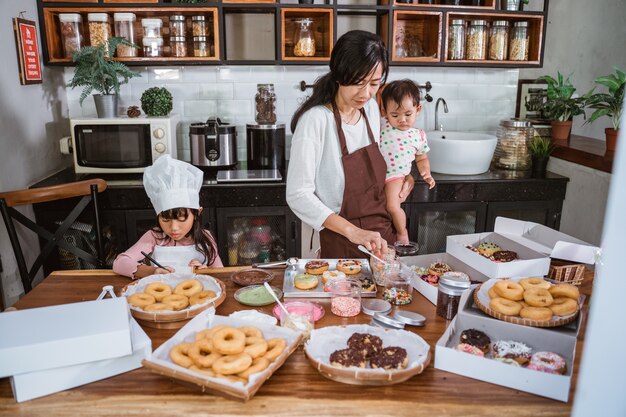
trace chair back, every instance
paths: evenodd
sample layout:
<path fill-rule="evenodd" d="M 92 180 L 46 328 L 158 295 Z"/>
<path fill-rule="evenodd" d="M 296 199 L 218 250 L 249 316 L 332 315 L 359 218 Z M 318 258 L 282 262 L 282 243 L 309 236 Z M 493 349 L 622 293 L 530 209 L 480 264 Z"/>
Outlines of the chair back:
<path fill-rule="evenodd" d="M 47 258 L 55 248 L 66 251 L 90 263 L 98 268 L 102 268 L 104 264 L 104 251 L 101 232 L 99 208 L 97 194 L 107 189 L 106 181 L 102 179 L 91 179 L 51 186 L 0 193 L 0 209 L 16 259 L 25 293 L 29 292 L 32 288 L 33 279 Z M 55 231 L 50 231 L 20 213 L 15 207 L 75 198 L 82 197 Z M 93 219 L 96 235 L 96 254 L 90 253 L 70 243 L 63 237 L 93 200 Z M 41 251 L 29 269 L 26 264 L 23 251 L 14 226 L 16 221 L 36 233 L 45 244 L 42 245 Z"/>

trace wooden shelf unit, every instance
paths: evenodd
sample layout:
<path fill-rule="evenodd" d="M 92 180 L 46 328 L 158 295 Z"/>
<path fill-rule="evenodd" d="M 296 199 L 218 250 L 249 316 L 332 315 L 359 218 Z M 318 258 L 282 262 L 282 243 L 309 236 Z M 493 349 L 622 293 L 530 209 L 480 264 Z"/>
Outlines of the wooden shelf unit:
<path fill-rule="evenodd" d="M 394 11 L 393 20 L 394 36 L 392 40 L 392 62 L 438 62 L 441 60 L 440 56 L 442 36 L 442 12 L 404 11 Z M 399 56 L 400 51 L 404 51 L 404 56 Z"/>
<path fill-rule="evenodd" d="M 284 61 L 320 61 L 325 62 L 329 60 L 333 44 L 334 25 L 333 24 L 333 9 L 329 8 L 324 9 L 316 8 L 283 8 L 281 11 L 281 59 Z M 313 33 L 315 42 L 315 56 L 309 57 L 303 57 L 294 55 L 295 38 L 298 27 L 297 19 L 308 18 L 312 19 L 311 32 Z"/>

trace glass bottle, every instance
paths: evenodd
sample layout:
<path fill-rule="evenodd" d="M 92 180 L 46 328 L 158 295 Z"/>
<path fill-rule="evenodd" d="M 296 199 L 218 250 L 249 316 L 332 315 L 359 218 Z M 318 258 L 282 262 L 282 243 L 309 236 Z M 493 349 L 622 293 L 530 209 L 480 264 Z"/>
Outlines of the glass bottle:
<path fill-rule="evenodd" d="M 465 23 L 463 19 L 452 19 L 450 27 L 448 41 L 448 59 L 453 60 L 461 60 L 465 58 Z"/>
<path fill-rule="evenodd" d="M 208 40 L 208 36 L 194 36 L 193 40 L 194 48 L 194 56 L 199 57 L 206 57 L 210 56 L 210 49 Z"/>
<path fill-rule="evenodd" d="M 186 20 L 184 15 L 172 15 L 170 18 L 170 24 L 169 22 L 170 30 L 170 36 L 182 37 L 186 36 L 186 28 L 185 24 Z"/>
<path fill-rule="evenodd" d="M 526 170 L 530 169 L 531 163 L 530 153 L 528 147 L 534 136 L 534 129 L 531 123 L 527 120 L 513 119 L 502 120 L 499 125 L 497 132 L 497 143 L 493 158 L 494 165 L 498 168 L 512 170 Z"/>
<path fill-rule="evenodd" d="M 276 96 L 274 92 L 274 84 L 257 84 L 257 93 L 255 97 L 255 105 L 256 109 L 255 118 L 256 122 L 260 124 L 272 124 L 276 123 L 276 112 L 275 108 Z"/>
<path fill-rule="evenodd" d="M 171 55 L 174 57 L 183 57 L 187 56 L 187 49 L 186 38 L 183 36 L 171 36 L 170 39 Z"/>
<path fill-rule="evenodd" d="M 135 43 L 134 24 L 136 17 L 135 13 L 114 13 L 114 22 L 115 36 L 124 38 L 131 43 Z M 130 46 L 119 44 L 116 49 L 116 55 L 119 57 L 136 57 L 138 53 L 138 49 Z"/>
<path fill-rule="evenodd" d="M 305 18 L 296 20 L 297 25 L 296 34 L 294 40 L 294 55 L 300 57 L 310 57 L 314 56 L 316 51 L 315 44 L 315 40 L 311 29 L 312 19 Z"/>
<path fill-rule="evenodd" d="M 72 58 L 73 53 L 83 46 L 82 29 L 82 16 L 77 13 L 62 13 L 58 15 L 61 27 L 61 32 L 63 45 L 64 55 L 67 58 Z"/>
<path fill-rule="evenodd" d="M 192 32 L 194 37 L 207 36 L 208 34 L 208 23 L 206 17 L 203 15 L 192 16 Z"/>
<path fill-rule="evenodd" d="M 499 20 L 493 22 L 489 32 L 489 60 L 507 60 L 508 44 L 508 33 L 509 21 Z"/>
<path fill-rule="evenodd" d="M 471 60 L 485 60 L 487 52 L 487 42 L 488 38 L 487 29 L 487 20 L 471 20 L 469 26 L 466 38 L 466 59 Z"/>
<path fill-rule="evenodd" d="M 518 61 L 527 61 L 529 58 L 529 46 L 528 25 L 528 21 L 521 21 L 517 22 L 514 22 L 513 27 L 511 32 L 509 52 L 509 60 Z"/>

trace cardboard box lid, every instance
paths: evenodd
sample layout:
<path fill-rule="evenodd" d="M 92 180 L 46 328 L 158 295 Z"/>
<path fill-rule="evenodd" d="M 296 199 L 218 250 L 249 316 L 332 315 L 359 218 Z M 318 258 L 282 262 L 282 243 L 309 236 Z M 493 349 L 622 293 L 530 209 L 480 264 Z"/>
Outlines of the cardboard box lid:
<path fill-rule="evenodd" d="M 0 314 L 0 377 L 108 359 L 132 354 L 128 304 L 125 297 L 14 311 Z"/>
<path fill-rule="evenodd" d="M 594 264 L 596 254 L 599 250 L 599 248 L 576 238 L 537 223 L 512 219 L 504 217 L 497 217 L 495 223 L 494 231 L 508 238 L 554 258 L 567 260 L 589 264 Z"/>

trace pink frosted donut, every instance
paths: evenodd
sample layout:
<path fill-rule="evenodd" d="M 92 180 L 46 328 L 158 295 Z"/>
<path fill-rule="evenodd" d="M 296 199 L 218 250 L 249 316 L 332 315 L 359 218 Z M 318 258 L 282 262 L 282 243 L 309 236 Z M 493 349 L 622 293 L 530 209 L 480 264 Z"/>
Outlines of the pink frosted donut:
<path fill-rule="evenodd" d="M 481 357 L 484 357 L 484 352 L 480 349 L 474 346 L 464 343 L 460 343 L 454 347 L 454 350 L 461 352 L 467 353 Z"/>
<path fill-rule="evenodd" d="M 531 358 L 531 360 L 527 368 L 535 370 L 552 374 L 564 374 L 567 368 L 565 359 L 559 355 L 555 353 L 551 352 L 536 352 Z"/>

